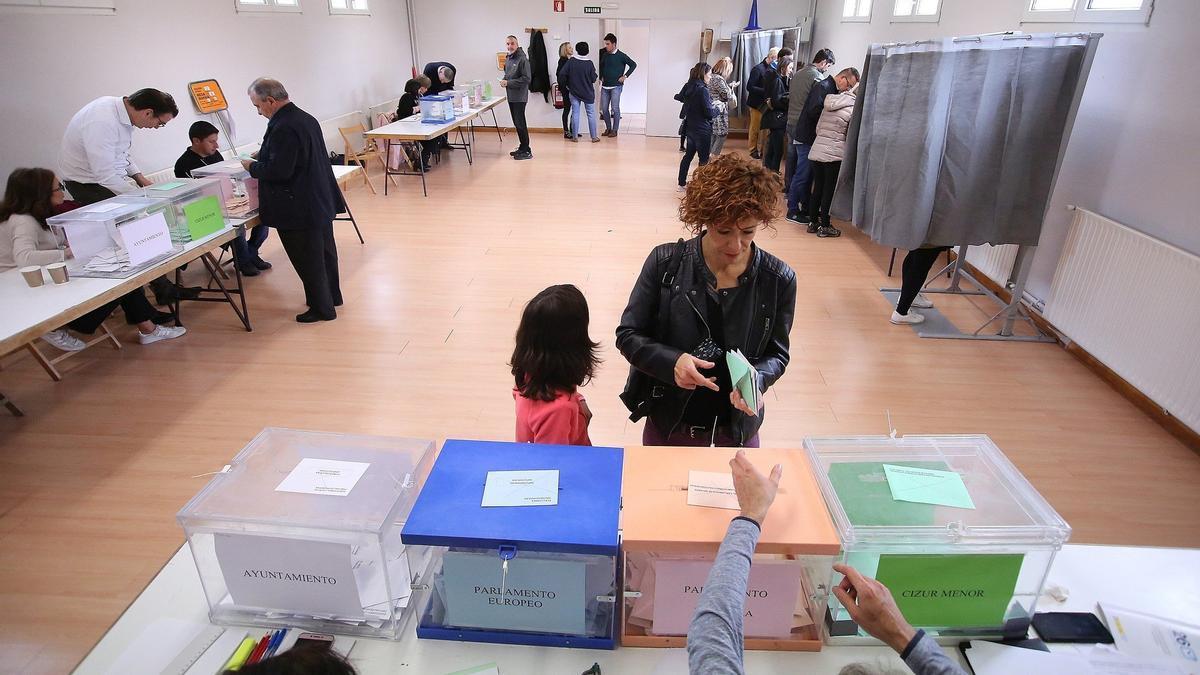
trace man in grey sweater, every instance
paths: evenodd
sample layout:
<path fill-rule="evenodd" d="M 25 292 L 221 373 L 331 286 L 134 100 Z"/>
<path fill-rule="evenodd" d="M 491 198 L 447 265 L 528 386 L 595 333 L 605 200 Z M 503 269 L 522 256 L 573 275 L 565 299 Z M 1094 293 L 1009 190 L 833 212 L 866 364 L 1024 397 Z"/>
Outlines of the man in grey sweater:
<path fill-rule="evenodd" d="M 739 450 L 730 464 L 741 513 L 732 520 L 704 587 L 688 632 L 689 671 L 693 674 L 743 675 L 743 612 L 752 557 L 765 518 L 778 490 L 783 468 L 777 464 L 766 478 L 747 458 L 744 451 Z M 932 639 L 906 622 L 887 588 L 877 581 L 864 577 L 851 567 L 839 564 L 833 568 L 846 576 L 833 591 L 859 627 L 892 646 L 916 675 L 966 675 L 965 671 L 946 655 Z"/>
<path fill-rule="evenodd" d="M 802 111 L 812 86 L 826 77 L 826 71 L 836 63 L 831 49 L 820 49 L 814 55 L 811 63 L 797 72 L 790 81 L 789 100 L 799 104 L 789 106 L 788 110 L 786 132 L 790 136 Z M 789 185 L 798 160 L 793 142 L 789 142 L 786 154 L 786 164 L 784 181 L 785 191 Z"/>
<path fill-rule="evenodd" d="M 516 37 L 510 34 L 506 39 L 507 56 L 505 61 L 504 78 L 500 83 L 506 90 L 507 101 L 513 121 L 521 145 L 510 155 L 516 160 L 532 160 L 532 156 L 526 119 L 526 108 L 531 78 L 531 70 L 529 61 L 524 51 L 519 45 Z"/>

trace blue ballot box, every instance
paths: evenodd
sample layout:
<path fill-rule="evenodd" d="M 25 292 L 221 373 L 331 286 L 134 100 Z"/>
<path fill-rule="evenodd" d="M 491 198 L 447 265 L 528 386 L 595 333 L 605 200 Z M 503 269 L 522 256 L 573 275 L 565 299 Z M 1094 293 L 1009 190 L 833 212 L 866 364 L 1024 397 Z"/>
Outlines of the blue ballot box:
<path fill-rule="evenodd" d="M 405 546 L 427 547 L 426 564 L 412 590 L 419 617 L 417 633 L 421 638 L 603 649 L 615 647 L 616 570 L 619 548 L 618 528 L 623 452 L 620 448 L 559 446 L 447 439 L 400 535 Z"/>

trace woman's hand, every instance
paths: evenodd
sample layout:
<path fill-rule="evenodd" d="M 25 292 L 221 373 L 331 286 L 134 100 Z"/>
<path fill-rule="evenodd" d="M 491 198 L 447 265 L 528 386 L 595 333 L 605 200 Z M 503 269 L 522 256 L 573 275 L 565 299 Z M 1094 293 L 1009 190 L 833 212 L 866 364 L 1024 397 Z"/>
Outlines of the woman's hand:
<path fill-rule="evenodd" d="M 676 385 L 684 389 L 693 390 L 700 386 L 719 392 L 715 377 L 706 377 L 698 370 L 715 368 L 715 364 L 698 358 L 685 352 L 679 358 L 674 367 L 674 376 Z"/>
<path fill-rule="evenodd" d="M 750 408 L 741 395 L 739 390 L 735 387 L 730 395 L 730 400 L 733 407 L 739 411 L 745 414 L 753 417 L 757 417 L 763 406 L 763 401 L 761 395 L 759 398 L 759 411 L 754 411 Z"/>

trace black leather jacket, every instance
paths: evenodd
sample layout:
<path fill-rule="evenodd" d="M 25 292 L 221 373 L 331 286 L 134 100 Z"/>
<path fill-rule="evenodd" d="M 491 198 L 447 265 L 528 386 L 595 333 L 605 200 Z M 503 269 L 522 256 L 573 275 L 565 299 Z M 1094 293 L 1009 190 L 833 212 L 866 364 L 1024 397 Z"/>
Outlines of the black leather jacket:
<path fill-rule="evenodd" d="M 703 262 L 699 236 L 684 243 L 679 267 L 673 279 L 668 278 L 676 243 L 660 245 L 647 257 L 616 332 L 616 346 L 632 366 L 622 398 L 635 421 L 648 415 L 659 429 L 670 434 L 678 425 L 693 391 L 675 386 L 674 365 L 681 355 L 697 346 L 708 334 L 706 293 L 717 281 Z M 741 350 L 758 371 L 763 392 L 781 377 L 789 361 L 789 335 L 795 312 L 796 275 L 788 265 L 754 245 L 747 269 L 739 279 L 739 290 L 733 298 L 723 301 L 724 347 Z M 742 444 L 756 434 L 764 416 L 752 417 L 731 409 L 731 433 Z M 666 313 L 659 312 L 664 299 L 667 303 Z"/>

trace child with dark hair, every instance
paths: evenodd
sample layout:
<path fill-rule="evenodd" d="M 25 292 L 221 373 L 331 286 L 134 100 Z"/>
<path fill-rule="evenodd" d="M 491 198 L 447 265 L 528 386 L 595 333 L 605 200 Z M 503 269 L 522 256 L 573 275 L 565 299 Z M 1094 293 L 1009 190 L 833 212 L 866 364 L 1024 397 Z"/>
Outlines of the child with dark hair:
<path fill-rule="evenodd" d="M 600 361 L 598 354 L 599 345 L 588 336 L 589 312 L 585 297 L 574 285 L 554 285 L 540 292 L 525 306 L 516 335 L 515 346 L 510 363 L 514 381 L 513 397 L 516 403 L 516 441 L 562 445 L 591 446 L 588 428 L 592 414 L 578 389 L 591 380 Z"/>

